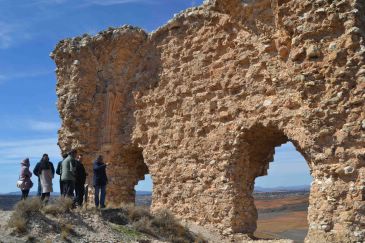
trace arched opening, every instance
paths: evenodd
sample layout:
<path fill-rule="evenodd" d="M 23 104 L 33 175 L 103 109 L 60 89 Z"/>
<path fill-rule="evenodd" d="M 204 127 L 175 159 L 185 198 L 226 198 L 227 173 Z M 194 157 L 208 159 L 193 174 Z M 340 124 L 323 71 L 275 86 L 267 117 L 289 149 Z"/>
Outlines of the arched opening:
<path fill-rule="evenodd" d="M 105 159 L 107 161 L 111 161 L 108 167 L 107 172 L 109 181 L 107 189 L 107 200 L 113 205 L 118 205 L 121 203 L 135 203 L 136 197 L 136 192 L 135 187 L 139 181 L 144 179 L 146 174 L 150 174 L 148 168 L 144 161 L 143 154 L 141 149 L 135 146 L 124 146 L 119 149 L 112 150 L 118 153 L 104 153 Z"/>
<path fill-rule="evenodd" d="M 258 213 L 257 228 L 255 236 L 259 238 L 285 238 L 294 240 L 296 242 L 303 242 L 308 230 L 308 225 L 307 218 L 309 198 L 309 190 L 312 179 L 307 162 L 302 155 L 298 152 L 293 144 L 290 141 L 275 148 L 274 160 L 269 165 L 267 176 L 261 176 L 256 178 L 254 192 L 255 205 Z"/>
<path fill-rule="evenodd" d="M 152 178 L 150 174 L 145 174 L 143 179 L 137 182 L 139 183 L 135 186 L 136 197 L 135 198 L 135 205 L 138 206 L 143 206 L 150 207 L 152 202 L 152 198 L 153 184 Z"/>
<path fill-rule="evenodd" d="M 257 229 L 257 224 L 260 219 L 259 215 L 262 211 L 259 206 L 258 211 L 254 202 L 257 196 L 254 192 L 255 183 L 260 183 L 261 177 L 268 175 L 271 162 L 275 161 L 274 157 L 275 153 L 275 148 L 279 147 L 284 144 L 290 143 L 281 147 L 285 149 L 291 148 L 295 155 L 295 147 L 298 151 L 296 156 L 301 158 L 301 163 L 309 160 L 304 158 L 305 154 L 300 149 L 297 141 L 291 139 L 280 129 L 273 125 L 265 125 L 257 124 L 245 130 L 240 134 L 235 161 L 236 168 L 232 174 L 235 182 L 235 187 L 236 195 L 234 199 L 234 205 L 235 213 L 232 222 L 232 228 L 234 232 L 253 234 Z M 278 222 L 273 225 L 285 224 L 285 216 Z M 308 198 L 305 202 L 303 198 L 304 208 L 307 209 Z M 269 206 L 270 193 L 266 199 Z M 258 235 L 259 237 L 268 238 L 267 235 Z M 305 171 L 309 172 L 308 165 L 306 165 Z M 291 168 L 287 168 L 289 174 Z M 281 196 L 287 196 L 283 192 Z M 270 208 L 268 210 L 263 212 L 270 212 Z M 276 180 L 273 177 L 271 181 Z M 268 214 L 268 217 L 273 215 Z M 272 238 L 279 238 L 274 236 Z"/>

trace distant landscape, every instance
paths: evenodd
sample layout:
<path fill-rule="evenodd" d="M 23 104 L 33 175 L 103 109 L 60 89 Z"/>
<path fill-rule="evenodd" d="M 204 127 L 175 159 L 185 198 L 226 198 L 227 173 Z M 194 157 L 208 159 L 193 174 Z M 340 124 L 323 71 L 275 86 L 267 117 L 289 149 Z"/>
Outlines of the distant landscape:
<path fill-rule="evenodd" d="M 285 191 L 291 192 L 295 191 L 296 192 L 304 191 L 305 192 L 309 192 L 310 188 L 310 186 L 308 185 L 299 185 L 297 186 L 290 186 L 284 187 L 286 186 L 275 187 L 269 188 L 256 186 L 254 191 L 257 193 L 264 192 L 287 192 Z M 152 195 L 152 191 L 136 191 L 136 195 L 140 195 L 145 196 Z M 15 191 L 17 192 L 1 193 L 0 194 L 1 195 L 21 195 L 21 192 L 19 191 Z M 31 195 L 36 195 L 37 192 L 36 191 L 32 191 L 28 194 Z M 58 195 L 61 193 L 57 192 L 53 192 L 52 195 Z"/>
<path fill-rule="evenodd" d="M 288 238 L 294 240 L 297 242 L 303 242 L 308 230 L 307 218 L 307 214 L 309 191 L 309 186 L 296 186 L 292 187 L 262 188 L 257 187 L 254 194 L 255 202 L 258 212 L 258 219 L 257 223 L 258 227 L 254 235 L 259 238 L 274 239 Z M 20 192 L 13 192 L 0 195 L 0 210 L 12 210 L 13 206 L 19 201 Z M 152 192 L 148 191 L 136 191 L 136 205 L 143 206 L 151 206 L 152 197 Z M 32 196 L 36 195 L 36 192 L 30 192 Z M 58 196 L 59 192 L 52 195 Z"/>

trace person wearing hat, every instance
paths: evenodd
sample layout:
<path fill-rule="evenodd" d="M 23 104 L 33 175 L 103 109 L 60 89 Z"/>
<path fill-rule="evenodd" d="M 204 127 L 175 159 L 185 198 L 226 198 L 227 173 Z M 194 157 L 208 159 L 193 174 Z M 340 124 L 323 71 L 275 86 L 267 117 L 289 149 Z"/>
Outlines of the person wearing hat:
<path fill-rule="evenodd" d="M 33 186 L 33 184 L 30 178 L 31 178 L 32 174 L 29 169 L 30 165 L 30 162 L 28 158 L 25 158 L 21 163 L 21 170 L 19 178 L 19 180 L 21 183 L 19 186 L 20 189 L 22 193 L 22 195 L 21 199 L 24 200 L 27 198 L 31 187 Z"/>

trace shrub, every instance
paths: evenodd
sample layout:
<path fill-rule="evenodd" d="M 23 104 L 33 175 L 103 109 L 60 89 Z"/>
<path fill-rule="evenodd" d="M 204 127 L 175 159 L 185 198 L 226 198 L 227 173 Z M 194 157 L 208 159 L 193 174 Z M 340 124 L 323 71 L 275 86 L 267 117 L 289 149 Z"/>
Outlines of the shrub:
<path fill-rule="evenodd" d="M 42 206 L 42 201 L 38 198 L 29 198 L 29 199 L 18 202 L 14 207 L 14 211 L 11 216 L 8 222 L 8 226 L 15 229 L 17 232 L 22 233 L 26 232 L 27 228 L 26 227 L 29 216 L 32 212 L 39 212 Z"/>
<path fill-rule="evenodd" d="M 182 226 L 172 214 L 167 210 L 160 210 L 155 213 L 154 217 L 151 222 L 151 224 L 157 233 L 159 235 L 163 236 L 163 237 L 168 239 L 172 242 L 180 243 L 181 242 L 194 242 L 194 237 L 190 232 L 187 227 Z"/>
<path fill-rule="evenodd" d="M 59 197 L 52 203 L 45 206 L 42 210 L 44 213 L 49 214 L 56 216 L 56 215 L 65 213 L 71 210 L 73 206 L 73 202 L 72 199 L 65 197 Z"/>
<path fill-rule="evenodd" d="M 110 208 L 100 211 L 99 212 L 104 220 L 105 220 L 114 224 L 121 225 L 126 225 L 129 223 L 128 214 L 126 211 L 119 209 L 113 208 L 115 209 Z"/>
<path fill-rule="evenodd" d="M 162 210 L 158 211 L 152 216 L 146 208 L 140 207 L 128 206 L 127 209 L 130 220 L 134 224 L 132 224 L 135 229 L 143 233 L 175 243 L 196 242 L 202 243 L 206 241 L 201 237 L 196 237 L 190 233 L 187 227 L 182 226 L 177 220 L 170 212 L 166 210 Z"/>
<path fill-rule="evenodd" d="M 61 234 L 61 238 L 64 240 L 66 240 L 69 235 L 73 232 L 73 225 L 69 223 L 60 222 Z"/>
<path fill-rule="evenodd" d="M 23 200 L 17 203 L 14 208 L 14 211 L 19 213 L 25 216 L 30 216 L 28 215 L 32 212 L 39 212 L 42 207 L 42 203 L 40 199 L 41 198 L 36 197 L 34 198 L 30 198 L 26 200 Z"/>
<path fill-rule="evenodd" d="M 8 222 L 8 226 L 15 229 L 18 233 L 22 233 L 26 232 L 26 227 L 27 221 L 25 217 L 19 213 L 17 212 L 13 212 Z"/>
<path fill-rule="evenodd" d="M 144 217 L 139 220 L 133 223 L 133 228 L 134 228 L 140 232 L 145 233 L 149 235 L 151 235 L 157 238 L 158 238 L 158 236 L 152 228 L 151 226 L 151 222 L 149 218 L 145 217 Z"/>
<path fill-rule="evenodd" d="M 124 204 L 126 205 L 121 205 L 122 210 L 127 214 L 129 221 L 133 223 L 134 222 L 138 221 L 143 218 L 146 218 L 151 219 L 152 217 L 147 207 L 137 207 L 133 204 Z"/>
<path fill-rule="evenodd" d="M 128 212 L 128 216 L 131 222 L 135 222 L 140 220 L 143 219 L 151 219 L 152 217 L 150 213 L 146 208 L 138 207 L 132 207 Z"/>

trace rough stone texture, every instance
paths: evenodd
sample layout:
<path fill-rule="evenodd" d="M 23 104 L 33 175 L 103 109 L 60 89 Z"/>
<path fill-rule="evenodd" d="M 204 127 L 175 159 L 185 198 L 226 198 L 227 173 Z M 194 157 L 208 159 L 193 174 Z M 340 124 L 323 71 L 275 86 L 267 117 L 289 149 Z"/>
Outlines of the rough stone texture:
<path fill-rule="evenodd" d="M 308 242 L 363 242 L 365 238 L 365 60 L 365 2 L 358 0 L 256 0 L 209 0 L 200 7 L 186 10 L 157 31 L 148 35 L 139 29 L 128 26 L 105 31 L 93 37 L 85 36 L 60 42 L 52 54 L 57 66 L 57 83 L 58 105 L 63 123 L 59 133 L 59 144 L 63 151 L 75 146 L 83 152 L 88 162 L 101 152 L 112 165 L 108 170 L 110 178 L 109 199 L 115 202 L 134 200 L 134 185 L 148 172 L 153 178 L 153 209 L 168 208 L 179 217 L 210 227 L 215 227 L 225 234 L 255 232 L 257 215 L 252 195 L 255 177 L 266 175 L 276 147 L 290 140 L 308 162 L 313 180 L 310 197 Z"/>

